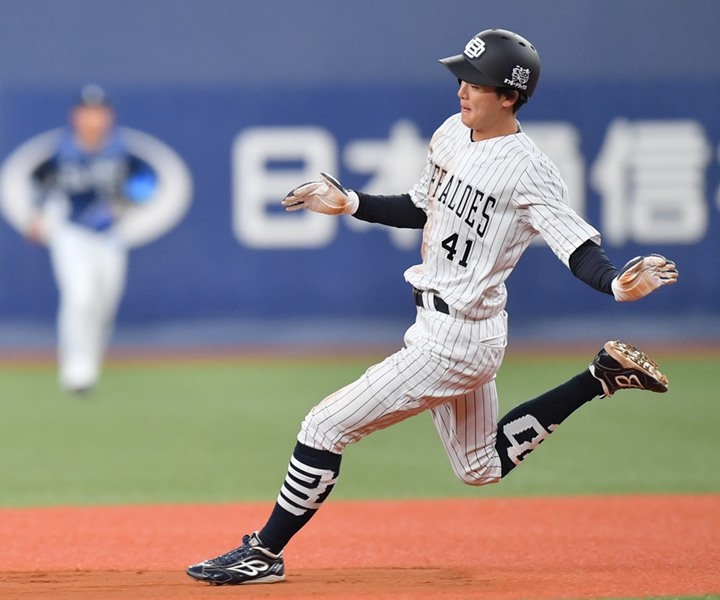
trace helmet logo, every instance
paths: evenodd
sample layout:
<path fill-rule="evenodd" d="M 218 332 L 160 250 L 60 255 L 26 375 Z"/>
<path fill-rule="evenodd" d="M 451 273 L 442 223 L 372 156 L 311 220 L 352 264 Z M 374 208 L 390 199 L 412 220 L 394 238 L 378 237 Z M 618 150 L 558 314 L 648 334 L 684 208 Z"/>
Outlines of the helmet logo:
<path fill-rule="evenodd" d="M 478 36 L 476 36 L 469 41 L 466 45 L 464 50 L 464 54 L 471 59 L 476 59 L 480 57 L 484 52 L 486 48 L 485 42 Z"/>
<path fill-rule="evenodd" d="M 504 81 L 504 83 L 509 85 L 523 90 L 527 90 L 527 84 L 529 80 L 530 76 L 530 69 L 520 67 L 518 64 L 517 66 L 513 68 L 512 74 L 510 79 L 506 78 Z"/>

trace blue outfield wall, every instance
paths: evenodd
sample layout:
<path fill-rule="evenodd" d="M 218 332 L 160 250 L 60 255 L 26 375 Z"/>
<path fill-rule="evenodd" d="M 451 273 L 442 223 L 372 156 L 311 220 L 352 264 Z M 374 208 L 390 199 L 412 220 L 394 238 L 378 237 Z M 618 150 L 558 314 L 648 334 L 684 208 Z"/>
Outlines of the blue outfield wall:
<path fill-rule="evenodd" d="M 132 251 L 127 291 L 120 312 L 120 326 L 183 320 L 305 318 L 410 320 L 413 309 L 402 271 L 419 261 L 418 233 L 366 226 L 353 219 L 284 213 L 278 204 L 286 191 L 325 170 L 337 174 L 346 186 L 378 193 L 401 193 L 419 178 L 429 137 L 442 120 L 458 110 L 453 80 L 441 84 L 293 85 L 167 86 L 121 85 L 111 89 L 121 124 L 150 135 L 173 149 L 186 165 L 192 180 L 191 205 L 177 225 L 156 239 L 138 244 Z M 720 253 L 720 115 L 711 99 L 720 97 L 720 78 L 686 85 L 682 83 L 572 82 L 540 84 L 537 95 L 519 114 L 523 126 L 556 162 L 567 180 L 575 207 L 603 233 L 606 251 L 618 266 L 639 253 L 660 252 L 676 260 L 681 274 L 679 283 L 640 303 L 619 305 L 576 280 L 542 243 L 529 249 L 508 282 L 511 314 L 519 318 L 655 318 L 669 324 L 680 317 L 720 318 L 720 278 L 716 261 Z M 0 322 L 52 322 L 57 299 L 46 249 L 28 244 L 6 219 L 0 219 Z M 62 125 L 73 90 L 9 85 L 0 91 L 0 158 L 5 161 L 19 146 L 34 136 Z"/>

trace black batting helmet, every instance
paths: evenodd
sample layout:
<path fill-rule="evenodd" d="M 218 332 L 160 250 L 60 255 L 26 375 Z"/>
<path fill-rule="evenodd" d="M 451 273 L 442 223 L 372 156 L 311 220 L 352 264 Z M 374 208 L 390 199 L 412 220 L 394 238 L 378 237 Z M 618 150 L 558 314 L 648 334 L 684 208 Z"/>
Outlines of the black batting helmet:
<path fill-rule="evenodd" d="M 538 82 L 540 73 L 540 60 L 537 51 L 529 41 L 517 34 L 503 29 L 488 29 L 477 34 L 466 44 L 463 54 L 449 57 L 440 60 L 457 78 L 472 84 L 516 89 L 528 97 L 532 96 Z"/>

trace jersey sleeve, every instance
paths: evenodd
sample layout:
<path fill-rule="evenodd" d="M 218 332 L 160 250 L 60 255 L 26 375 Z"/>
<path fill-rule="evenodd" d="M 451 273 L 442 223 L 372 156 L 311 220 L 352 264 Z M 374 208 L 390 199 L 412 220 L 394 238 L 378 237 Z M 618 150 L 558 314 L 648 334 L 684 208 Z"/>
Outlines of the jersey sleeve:
<path fill-rule="evenodd" d="M 428 207 L 428 197 L 429 183 L 431 179 L 433 171 L 433 150 L 436 146 L 442 136 L 442 131 L 446 124 L 443 124 L 433 135 L 429 144 L 426 162 L 419 181 L 413 186 L 409 192 L 410 198 L 415 205 L 427 213 Z"/>
<path fill-rule="evenodd" d="M 123 187 L 123 194 L 126 199 L 134 203 L 143 203 L 150 199 L 156 191 L 158 184 L 157 175 L 150 165 L 145 161 L 133 155 L 129 155 L 128 160 L 128 172 L 126 180 Z"/>
<path fill-rule="evenodd" d="M 33 170 L 30 175 L 30 180 L 33 187 L 33 203 L 36 207 L 40 207 L 45 201 L 49 191 L 55 186 L 58 168 L 58 161 L 56 155 L 44 161 Z"/>
<path fill-rule="evenodd" d="M 597 244 L 601 243 L 600 233 L 582 218 L 569 206 L 567 189 L 554 165 L 549 161 L 545 162 L 532 161 L 519 179 L 515 197 L 518 209 L 524 212 L 530 226 L 540 234 L 557 257 L 569 268 L 569 256 L 580 246 L 589 240 Z"/>
<path fill-rule="evenodd" d="M 31 177 L 32 181 L 38 185 L 47 186 L 51 185 L 57 172 L 57 158 L 54 156 L 40 163 L 32 172 Z"/>

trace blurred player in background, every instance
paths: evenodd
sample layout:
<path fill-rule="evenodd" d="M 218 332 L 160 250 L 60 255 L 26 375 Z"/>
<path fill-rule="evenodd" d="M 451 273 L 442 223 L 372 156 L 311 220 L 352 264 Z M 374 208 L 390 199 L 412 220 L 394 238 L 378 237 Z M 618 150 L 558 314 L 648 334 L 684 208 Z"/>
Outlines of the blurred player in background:
<path fill-rule="evenodd" d="M 308 210 L 329 215 L 350 214 L 359 219 L 397 227 L 423 229 L 421 263 L 405 271 L 417 309 L 416 321 L 405 334 L 405 347 L 367 370 L 360 378 L 325 398 L 305 416 L 273 511 L 262 528 L 244 536 L 241 545 L 224 554 L 189 567 L 187 573 L 195 579 L 217 585 L 283 581 L 285 576 L 283 550 L 289 541 L 313 517 L 338 480 L 343 449 L 367 435 L 429 410 L 456 476 L 469 486 L 499 482 L 575 411 L 599 396 L 610 396 L 626 387 L 665 393 L 668 381 L 651 358 L 631 345 L 608 340 L 585 369 L 567 381 L 500 416 L 495 378 L 504 357 L 508 337 L 505 281 L 532 240 L 539 235 L 579 280 L 619 301 L 634 301 L 677 279 L 676 265 L 658 254 L 634 258 L 619 272 L 601 249 L 599 232 L 570 208 L 565 184 L 555 166 L 522 131 L 515 113 L 533 95 L 540 73 L 540 60 L 532 43 L 510 31 L 494 29 L 481 32 L 468 41 L 462 54 L 441 60 L 458 82 L 459 112 L 446 120 L 432 136 L 426 166 L 417 184 L 408 193 L 394 196 L 371 195 L 347 190 L 330 175 L 292 190 L 282 203 L 289 210 Z M 385 543 L 379 531 L 378 544 Z"/>
<path fill-rule="evenodd" d="M 69 115 L 69 123 L 53 155 L 39 166 L 32 175 L 37 191 L 37 206 L 26 233 L 31 241 L 48 244 L 54 274 L 59 291 L 58 330 L 59 381 L 62 387 L 74 393 L 90 391 L 98 381 L 105 352 L 125 285 L 128 254 L 114 227 L 128 203 L 145 202 L 152 194 L 157 179 L 148 164 L 129 153 L 115 125 L 115 112 L 104 90 L 96 85 L 90 84 L 83 87 Z"/>

